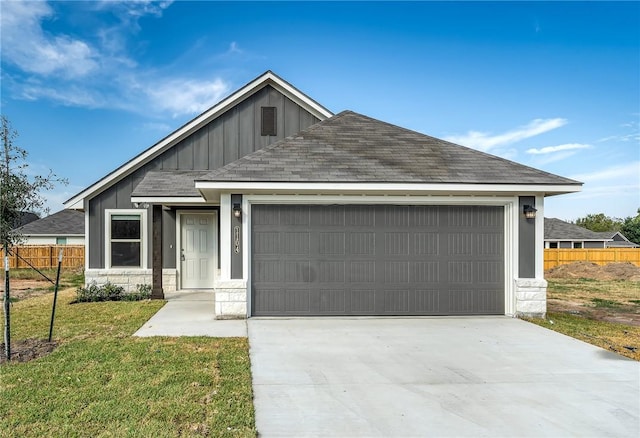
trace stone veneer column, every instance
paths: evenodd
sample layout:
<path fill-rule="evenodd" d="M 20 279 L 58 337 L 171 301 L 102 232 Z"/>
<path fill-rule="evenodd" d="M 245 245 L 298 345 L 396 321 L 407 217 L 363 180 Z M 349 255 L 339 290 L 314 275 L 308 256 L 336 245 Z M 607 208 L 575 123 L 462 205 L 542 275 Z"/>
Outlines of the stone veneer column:
<path fill-rule="evenodd" d="M 516 314 L 518 316 L 538 317 L 543 318 L 546 314 L 546 299 L 547 281 L 543 279 L 527 278 L 515 279 Z"/>
<path fill-rule="evenodd" d="M 215 285 L 215 319 L 245 319 L 247 316 L 247 283 L 243 280 L 219 280 Z"/>

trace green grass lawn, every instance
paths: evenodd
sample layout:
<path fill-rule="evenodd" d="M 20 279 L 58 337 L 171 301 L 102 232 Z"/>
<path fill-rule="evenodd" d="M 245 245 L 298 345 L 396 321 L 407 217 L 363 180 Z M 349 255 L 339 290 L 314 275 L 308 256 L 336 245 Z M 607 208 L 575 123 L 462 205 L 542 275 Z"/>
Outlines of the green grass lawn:
<path fill-rule="evenodd" d="M 73 289 L 60 292 L 53 338 L 61 344 L 51 354 L 27 363 L 7 363 L 0 366 L 0 428 L 2 436 L 29 437 L 55 436 L 80 437 L 255 436 L 248 342 L 242 338 L 132 338 L 132 334 L 164 304 L 158 301 L 89 303 L 70 304 L 76 296 Z M 47 337 L 52 299 L 51 294 L 16 302 L 12 306 L 12 340 Z"/>

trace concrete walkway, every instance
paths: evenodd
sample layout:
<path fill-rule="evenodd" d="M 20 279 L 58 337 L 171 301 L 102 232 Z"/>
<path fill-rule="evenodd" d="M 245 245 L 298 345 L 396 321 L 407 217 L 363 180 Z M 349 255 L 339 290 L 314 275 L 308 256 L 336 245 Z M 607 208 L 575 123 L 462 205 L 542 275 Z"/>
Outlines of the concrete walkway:
<path fill-rule="evenodd" d="M 640 433 L 640 363 L 523 321 L 506 317 L 451 318 L 364 318 L 252 319 L 248 321 L 257 431 L 260 437 L 461 437 L 639 437 Z"/>
<path fill-rule="evenodd" d="M 133 335 L 139 337 L 162 336 L 174 337 L 181 336 L 237 337 L 247 337 L 247 331 L 246 320 L 214 320 L 214 296 L 212 292 L 206 291 L 180 291 L 182 292 L 165 293 L 166 304 Z"/>

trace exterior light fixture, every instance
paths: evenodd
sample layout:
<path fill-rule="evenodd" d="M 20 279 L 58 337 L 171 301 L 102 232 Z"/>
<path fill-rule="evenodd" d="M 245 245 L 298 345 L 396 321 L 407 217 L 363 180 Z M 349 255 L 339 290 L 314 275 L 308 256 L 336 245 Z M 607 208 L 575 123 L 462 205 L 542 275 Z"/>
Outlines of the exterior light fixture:
<path fill-rule="evenodd" d="M 149 205 L 148 203 L 140 203 L 136 202 L 133 204 L 136 209 L 146 209 L 150 206 Z"/>
<path fill-rule="evenodd" d="M 234 217 L 239 218 L 241 217 L 242 212 L 240 203 L 234 203 L 233 206 L 233 213 Z"/>
<path fill-rule="evenodd" d="M 530 205 L 524 205 L 523 207 L 523 211 L 524 215 L 527 220 L 536 218 L 536 215 L 537 209 Z"/>

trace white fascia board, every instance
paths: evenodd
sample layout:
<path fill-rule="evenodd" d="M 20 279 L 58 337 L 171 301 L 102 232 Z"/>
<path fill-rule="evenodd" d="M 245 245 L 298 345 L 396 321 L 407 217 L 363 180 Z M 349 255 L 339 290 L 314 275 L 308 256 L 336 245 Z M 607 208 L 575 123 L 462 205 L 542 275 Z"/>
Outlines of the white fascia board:
<path fill-rule="evenodd" d="M 147 197 L 131 197 L 131 202 L 134 203 L 162 204 L 203 204 L 207 202 L 204 198 L 200 197 Z"/>
<path fill-rule="evenodd" d="M 321 120 L 333 116 L 331 112 L 270 71 L 268 71 L 240 89 L 225 99 L 172 133 L 151 147 L 64 203 L 65 208 L 72 208 L 76 205 L 81 204 L 83 200 L 108 187 L 138 168 L 215 118 L 268 85 L 272 86 L 282 92 Z"/>
<path fill-rule="evenodd" d="M 290 193 L 307 193 L 311 192 L 324 193 L 387 193 L 392 194 L 439 193 L 460 193 L 469 194 L 474 193 L 521 194 L 571 193 L 581 191 L 581 187 L 574 185 L 534 185 L 502 184 L 464 184 L 402 183 L 324 183 L 252 182 L 225 182 L 195 181 L 195 187 L 201 191 L 210 191 L 222 192 L 241 191 L 245 193 L 285 192 Z"/>

